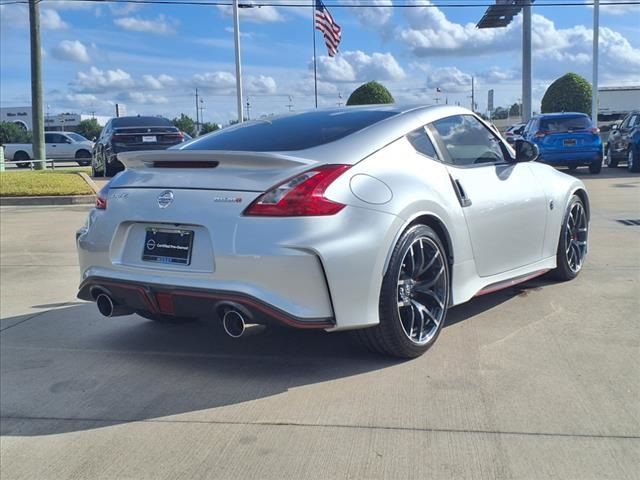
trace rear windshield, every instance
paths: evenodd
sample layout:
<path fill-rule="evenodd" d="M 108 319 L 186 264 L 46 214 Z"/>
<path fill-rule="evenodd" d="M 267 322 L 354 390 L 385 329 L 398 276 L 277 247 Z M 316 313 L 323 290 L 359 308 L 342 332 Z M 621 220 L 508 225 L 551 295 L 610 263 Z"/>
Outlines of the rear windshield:
<path fill-rule="evenodd" d="M 567 116 L 568 117 L 545 118 L 541 119 L 540 124 L 540 130 L 551 132 L 562 132 L 591 129 L 592 125 L 590 119 L 586 116 L 575 116 L 571 117 Z"/>
<path fill-rule="evenodd" d="M 114 128 L 123 127 L 154 126 L 173 126 L 173 124 L 167 119 L 163 117 L 143 116 L 139 117 L 124 117 L 116 118 L 112 119 L 112 125 Z"/>
<path fill-rule="evenodd" d="M 186 150 L 274 151 L 294 151 L 310 148 L 335 141 L 389 117 L 396 115 L 395 111 L 342 110 L 338 111 L 314 111 L 252 122 L 220 130 L 193 141 L 179 148 Z"/>

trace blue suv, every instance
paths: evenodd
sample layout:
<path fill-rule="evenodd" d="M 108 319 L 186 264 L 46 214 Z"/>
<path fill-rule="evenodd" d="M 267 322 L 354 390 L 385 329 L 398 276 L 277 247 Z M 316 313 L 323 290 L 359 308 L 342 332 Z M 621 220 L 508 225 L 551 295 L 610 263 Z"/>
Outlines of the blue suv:
<path fill-rule="evenodd" d="M 601 171 L 603 159 L 603 144 L 599 134 L 599 129 L 594 127 L 588 115 L 581 113 L 563 113 L 540 114 L 529 120 L 522 135 L 524 139 L 534 143 L 539 147 L 540 154 L 537 161 L 556 166 L 566 166 L 573 170 L 579 166 L 588 165 L 590 173 L 596 174 Z"/>

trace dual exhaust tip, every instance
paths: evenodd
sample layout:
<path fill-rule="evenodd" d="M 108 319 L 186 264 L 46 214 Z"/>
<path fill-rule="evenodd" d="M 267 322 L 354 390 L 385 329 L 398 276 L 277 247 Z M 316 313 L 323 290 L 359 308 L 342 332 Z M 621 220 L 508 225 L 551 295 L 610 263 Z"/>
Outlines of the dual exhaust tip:
<path fill-rule="evenodd" d="M 245 332 L 247 328 L 246 315 L 238 309 L 233 307 L 224 309 L 220 309 L 222 317 L 222 322 L 224 330 L 231 338 L 240 338 Z M 104 291 L 96 295 L 95 300 L 98 309 L 101 314 L 106 317 L 112 317 L 128 315 L 135 312 L 130 308 L 116 303 L 110 295 Z"/>

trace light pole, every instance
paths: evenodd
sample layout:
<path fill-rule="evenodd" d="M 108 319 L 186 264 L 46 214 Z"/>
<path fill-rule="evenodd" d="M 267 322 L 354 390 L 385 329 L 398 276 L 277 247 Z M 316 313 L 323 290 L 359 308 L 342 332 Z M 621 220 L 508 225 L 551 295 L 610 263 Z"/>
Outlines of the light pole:
<path fill-rule="evenodd" d="M 236 69 L 236 79 L 237 101 L 238 122 L 243 123 L 243 113 L 242 90 L 241 68 L 240 45 L 239 16 L 239 9 L 238 0 L 233 0 L 233 10 L 234 32 L 235 53 Z"/>
<path fill-rule="evenodd" d="M 592 120 L 594 127 L 598 127 L 598 77 L 599 55 L 599 0 L 595 0 L 594 5 L 593 28 L 593 62 L 592 85 Z"/>

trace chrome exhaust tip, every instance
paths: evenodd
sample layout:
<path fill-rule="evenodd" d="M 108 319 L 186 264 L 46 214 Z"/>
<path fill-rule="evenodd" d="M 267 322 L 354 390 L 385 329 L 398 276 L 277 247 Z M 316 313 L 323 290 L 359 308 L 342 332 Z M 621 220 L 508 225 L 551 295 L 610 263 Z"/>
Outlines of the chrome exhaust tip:
<path fill-rule="evenodd" d="M 232 338 L 239 338 L 244 334 L 246 326 L 244 316 L 239 311 L 230 309 L 232 310 L 228 310 L 224 313 L 222 321 L 225 332 Z"/>
<path fill-rule="evenodd" d="M 109 295 L 104 293 L 100 293 L 96 298 L 96 304 L 99 311 L 103 316 L 108 317 L 112 317 L 114 309 L 114 305 L 112 300 Z"/>
<path fill-rule="evenodd" d="M 108 294 L 104 293 L 99 293 L 96 297 L 95 301 L 98 309 L 101 314 L 106 317 L 113 317 L 118 316 L 129 315 L 133 313 L 133 310 L 125 306 L 119 305 L 113 301 L 113 300 Z"/>

